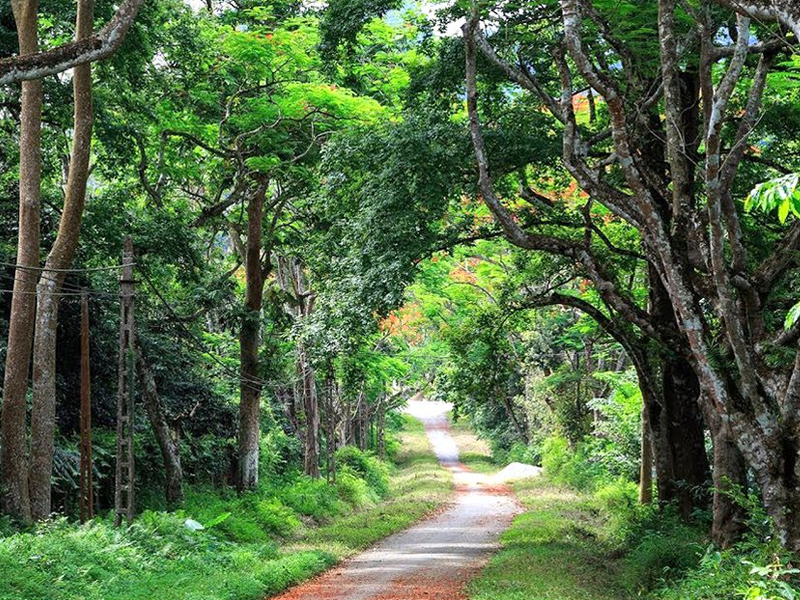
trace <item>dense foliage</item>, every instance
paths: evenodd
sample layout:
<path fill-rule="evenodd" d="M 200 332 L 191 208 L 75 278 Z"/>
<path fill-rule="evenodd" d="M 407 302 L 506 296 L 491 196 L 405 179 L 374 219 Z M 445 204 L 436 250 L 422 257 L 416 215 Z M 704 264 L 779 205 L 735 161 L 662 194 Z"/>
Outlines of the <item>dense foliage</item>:
<path fill-rule="evenodd" d="M 1 597 L 151 597 L 189 577 L 197 588 L 174 597 L 252 598 L 277 591 L 413 520 L 441 499 L 424 496 L 403 506 L 393 465 L 402 402 L 414 394 L 452 403 L 454 422 L 464 421 L 491 445 L 494 463 L 524 462 L 544 466 L 549 483 L 517 490 L 530 511 L 543 510 L 544 525 L 528 514 L 508 533 L 531 553 L 530 535 L 562 540 L 588 519 L 586 536 L 625 564 L 631 579 L 614 592 L 665 598 L 794 599 L 797 577 L 790 563 L 800 547 L 800 304 L 797 289 L 800 242 L 800 89 L 796 9 L 754 0 L 751 8 L 714 0 L 544 0 L 538 4 L 496 1 L 413 7 L 393 0 L 187 2 L 176 0 L 72 2 L 15 0 L 0 12 L 0 354 L 5 368 L 0 451 L 2 511 L 0 547 Z M 123 487 L 115 468 L 125 462 L 116 436 L 120 370 L 133 366 L 136 519 L 126 530 L 113 527 Z M 98 517 L 81 527 L 81 293 L 88 295 L 94 497 Z M 135 334 L 129 355 L 120 356 L 120 261 L 126 237 L 134 244 Z M 102 58 L 80 66 L 80 23 L 117 22 L 121 10 L 130 26 Z M 347 546 L 285 553 L 277 546 L 289 541 Z M 475 597 L 488 598 L 500 570 L 490 571 Z M 363 532 L 353 525 L 359 514 L 376 521 Z M 38 45 L 46 52 L 30 59 L 19 52 Z"/>

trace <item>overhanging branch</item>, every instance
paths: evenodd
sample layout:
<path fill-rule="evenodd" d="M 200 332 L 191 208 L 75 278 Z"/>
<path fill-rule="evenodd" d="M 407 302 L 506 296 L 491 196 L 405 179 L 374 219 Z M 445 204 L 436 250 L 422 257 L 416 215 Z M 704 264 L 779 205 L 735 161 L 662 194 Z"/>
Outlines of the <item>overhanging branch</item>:
<path fill-rule="evenodd" d="M 0 85 L 8 85 L 22 81 L 39 79 L 65 71 L 79 65 L 105 59 L 112 55 L 122 43 L 144 0 L 126 0 L 118 9 L 113 18 L 98 32 L 86 39 L 62 45 L 49 50 L 32 54 L 7 58 L 0 60 Z"/>

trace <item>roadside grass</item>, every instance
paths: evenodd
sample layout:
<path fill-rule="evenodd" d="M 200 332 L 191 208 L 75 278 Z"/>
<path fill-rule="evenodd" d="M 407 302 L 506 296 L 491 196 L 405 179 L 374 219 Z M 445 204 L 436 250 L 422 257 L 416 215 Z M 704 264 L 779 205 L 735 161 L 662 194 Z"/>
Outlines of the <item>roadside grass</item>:
<path fill-rule="evenodd" d="M 635 597 L 628 591 L 630 577 L 614 543 L 608 539 L 607 525 L 591 497 L 580 495 L 564 487 L 555 485 L 544 478 L 522 480 L 512 485 L 526 512 L 515 519 L 511 527 L 501 537 L 502 549 L 490 562 L 480 576 L 469 585 L 469 597 L 473 600 L 621 600 Z"/>
<path fill-rule="evenodd" d="M 451 423 L 451 435 L 454 439 L 459 450 L 461 462 L 475 472 L 483 474 L 491 474 L 499 471 L 501 467 L 493 458 L 491 448 L 487 442 L 477 437 L 467 420 L 463 417 L 454 422 L 451 413 L 448 417 Z"/>
<path fill-rule="evenodd" d="M 388 489 L 383 498 L 367 481 L 380 478 L 380 472 L 359 478 L 356 464 L 350 463 L 340 470 L 340 484 L 335 488 L 303 478 L 241 497 L 205 489 L 190 490 L 184 511 L 176 513 L 146 512 L 128 529 L 115 529 L 107 517 L 80 526 L 63 519 L 38 526 L 37 530 L 0 537 L 0 600 L 259 600 L 311 577 L 391 533 L 404 528 L 445 502 L 452 489 L 451 475 L 437 464 L 420 423 L 406 416 L 395 466 L 389 467 Z M 196 532 L 184 526 L 188 517 L 206 525 Z M 387 469 L 355 455 L 368 469 Z"/>
<path fill-rule="evenodd" d="M 291 547 L 295 549 L 322 548 L 341 559 L 350 556 L 392 533 L 404 529 L 438 507 L 446 501 L 453 489 L 452 476 L 449 471 L 441 467 L 435 457 L 421 422 L 404 414 L 405 421 L 400 441 L 400 449 L 395 461 L 396 467 L 390 478 L 390 489 L 388 499 L 374 506 L 334 520 L 322 526 L 305 530 Z"/>

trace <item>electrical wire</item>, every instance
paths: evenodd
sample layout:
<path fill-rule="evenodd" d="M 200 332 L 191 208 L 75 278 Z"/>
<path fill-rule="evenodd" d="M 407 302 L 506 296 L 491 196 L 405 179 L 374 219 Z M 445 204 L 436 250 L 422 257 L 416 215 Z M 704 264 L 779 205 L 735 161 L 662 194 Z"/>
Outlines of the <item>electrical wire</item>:
<path fill-rule="evenodd" d="M 187 327 L 171 305 L 163 296 L 147 274 L 141 267 L 137 266 L 137 272 L 141 274 L 144 281 L 159 300 L 172 318 L 178 325 L 183 334 L 183 337 L 214 362 L 227 374 L 238 381 L 241 385 L 259 393 L 262 389 L 277 389 L 300 382 L 302 378 L 297 378 L 290 382 L 278 384 L 271 383 L 261 379 L 245 376 L 233 369 L 206 347 L 203 341 Z M 306 370 L 301 374 L 306 375 Z"/>
<path fill-rule="evenodd" d="M 231 368 L 218 356 L 206 347 L 203 341 L 185 325 L 172 306 L 161 293 L 144 270 L 135 263 L 131 263 L 91 268 L 55 269 L 22 265 L 0 261 L 0 267 L 12 268 L 16 270 L 42 273 L 41 278 L 56 282 L 54 278 L 46 278 L 44 273 L 73 274 L 118 270 L 124 267 L 132 267 L 141 274 L 145 282 L 172 318 L 178 325 L 184 339 L 209 358 L 226 374 L 232 377 L 242 386 L 259 393 L 265 389 L 273 389 L 284 388 L 288 385 L 294 385 L 302 381 L 301 377 L 279 384 L 244 375 Z M 54 296 L 76 301 L 85 295 L 96 298 L 108 298 L 119 299 L 119 293 L 88 289 L 73 283 L 64 281 L 60 285 L 60 291 L 50 293 Z M 18 294 L 38 296 L 40 291 L 28 291 L 0 288 L 0 294 Z M 23 281 L 18 276 L 0 272 L 0 278 L 15 282 Z M 309 372 L 305 366 L 300 373 L 304 378 Z"/>

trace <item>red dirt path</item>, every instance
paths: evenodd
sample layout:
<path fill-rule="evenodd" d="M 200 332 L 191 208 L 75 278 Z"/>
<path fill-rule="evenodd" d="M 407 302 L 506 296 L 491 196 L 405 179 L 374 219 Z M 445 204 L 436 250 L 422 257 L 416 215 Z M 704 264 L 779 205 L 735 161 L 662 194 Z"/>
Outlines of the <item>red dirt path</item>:
<path fill-rule="evenodd" d="M 365 552 L 344 562 L 340 566 L 286 592 L 273 600 L 466 600 L 465 586 L 479 571 L 496 550 L 500 533 L 508 527 L 513 517 L 521 511 L 508 486 L 494 483 L 473 472 L 458 460 L 458 451 L 450 434 L 446 413 L 449 407 L 442 403 L 411 401 L 408 412 L 422 421 L 440 462 L 452 472 L 455 485 L 455 496 L 445 509 L 436 512 L 411 528 L 387 538 Z"/>

